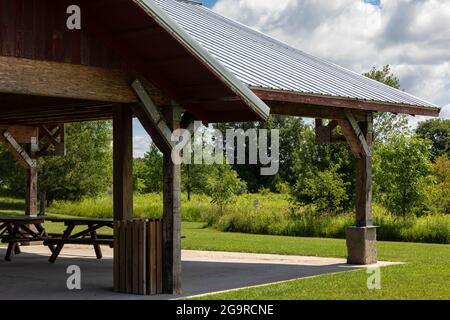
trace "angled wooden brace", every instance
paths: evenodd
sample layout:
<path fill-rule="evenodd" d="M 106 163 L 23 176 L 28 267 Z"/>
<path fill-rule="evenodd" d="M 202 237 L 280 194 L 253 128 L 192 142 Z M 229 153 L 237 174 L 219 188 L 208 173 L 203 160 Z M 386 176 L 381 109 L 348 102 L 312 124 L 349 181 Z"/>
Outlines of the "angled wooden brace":
<path fill-rule="evenodd" d="M 44 136 L 40 140 L 41 143 L 44 142 L 40 149 L 36 154 L 38 156 L 66 156 L 65 133 L 65 124 L 60 124 L 54 127 L 42 126 L 39 127 L 39 132 L 40 136 Z M 50 151 L 47 150 L 53 145 L 54 150 Z"/>
<path fill-rule="evenodd" d="M 353 115 L 350 110 L 344 110 L 347 119 L 343 120 L 338 120 L 338 122 L 350 147 L 352 152 L 356 158 L 371 157 L 371 149 L 367 141 L 365 136 L 358 123 Z"/>
<path fill-rule="evenodd" d="M 19 143 L 17 142 L 9 131 L 5 130 L 2 134 L 2 139 L 6 146 L 21 165 L 23 167 L 26 169 L 36 168 L 37 164 L 35 159 L 31 158 L 27 151 L 23 149 Z M 36 149 L 36 140 L 35 143 L 32 143 L 32 150 Z"/>
<path fill-rule="evenodd" d="M 143 126 L 159 149 L 165 153 L 170 153 L 175 144 L 171 139 L 172 133 L 163 116 L 153 102 L 140 80 L 136 80 L 132 83 L 132 87 L 139 98 L 142 104 L 137 104 L 133 107 L 135 115 L 136 115 Z"/>

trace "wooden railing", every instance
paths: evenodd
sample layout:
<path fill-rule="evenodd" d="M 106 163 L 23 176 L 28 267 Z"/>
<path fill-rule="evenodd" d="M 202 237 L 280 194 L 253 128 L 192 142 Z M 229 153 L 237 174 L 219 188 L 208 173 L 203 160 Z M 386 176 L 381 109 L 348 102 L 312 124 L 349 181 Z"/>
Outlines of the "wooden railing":
<path fill-rule="evenodd" d="M 127 293 L 145 295 L 152 295 L 162 293 L 162 261 L 163 257 L 162 224 L 162 220 L 128 220 L 126 221 L 116 221 L 114 227 L 114 291 L 122 293 Z"/>

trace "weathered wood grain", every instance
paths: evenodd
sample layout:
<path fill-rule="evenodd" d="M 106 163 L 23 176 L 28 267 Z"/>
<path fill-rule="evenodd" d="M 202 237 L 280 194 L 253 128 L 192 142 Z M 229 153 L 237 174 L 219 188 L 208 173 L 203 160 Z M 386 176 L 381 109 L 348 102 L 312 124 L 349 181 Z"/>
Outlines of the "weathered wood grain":
<path fill-rule="evenodd" d="M 133 164 L 132 131 L 132 111 L 129 105 L 117 105 L 114 109 L 113 132 L 113 184 L 114 220 L 128 220 L 133 218 L 133 179 L 132 168 Z"/>

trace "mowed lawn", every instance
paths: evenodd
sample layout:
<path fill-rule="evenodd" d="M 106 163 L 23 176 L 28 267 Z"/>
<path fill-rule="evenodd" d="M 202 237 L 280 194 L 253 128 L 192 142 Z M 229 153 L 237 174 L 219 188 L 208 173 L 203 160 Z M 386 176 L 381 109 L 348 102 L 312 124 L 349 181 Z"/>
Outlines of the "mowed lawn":
<path fill-rule="evenodd" d="M 368 276 L 365 270 L 361 270 L 320 276 L 253 288 L 202 297 L 202 299 L 261 299 L 265 300 L 284 299 L 450 299 L 450 245 L 443 245 L 391 242 L 378 242 L 379 260 L 406 262 L 406 264 L 386 267 L 381 269 L 381 290 L 368 290 L 366 284 Z M 183 222 L 183 234 L 186 238 L 182 240 L 182 249 L 263 253 L 333 257 L 346 257 L 345 240 L 258 235 L 235 233 L 226 233 L 208 228 L 204 228 L 202 223 Z M 49 232 L 62 232 L 64 228 L 63 224 L 46 223 L 46 227 Z M 22 213 L 19 209 L 11 204 L 11 207 L 0 211 L 0 215 Z"/>

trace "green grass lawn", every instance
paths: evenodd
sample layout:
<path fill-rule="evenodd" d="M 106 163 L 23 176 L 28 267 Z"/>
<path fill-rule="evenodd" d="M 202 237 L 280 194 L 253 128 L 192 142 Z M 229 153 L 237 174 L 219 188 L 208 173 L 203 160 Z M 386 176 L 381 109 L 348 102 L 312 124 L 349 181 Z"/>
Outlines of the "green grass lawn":
<path fill-rule="evenodd" d="M 265 300 L 284 299 L 450 299 L 450 245 L 423 244 L 392 242 L 378 242 L 379 260 L 406 262 L 406 264 L 382 268 L 382 290 L 368 290 L 366 286 L 367 276 L 365 270 L 326 275 L 255 288 L 245 289 L 227 293 L 207 296 L 201 299 L 261 299 Z M 208 228 L 203 228 L 204 223 L 183 222 L 183 235 L 187 237 L 182 240 L 182 249 L 263 253 L 333 257 L 346 257 L 345 240 L 337 239 L 290 237 L 233 233 L 227 233 Z M 11 214 L 23 214 L 19 203 L 11 200 L 4 210 L 0 210 L 0 215 Z M 46 229 L 50 232 L 62 232 L 64 228 L 63 224 L 53 223 L 46 223 Z"/>
<path fill-rule="evenodd" d="M 404 265 L 389 266 L 381 269 L 381 290 L 369 290 L 366 285 L 367 277 L 366 271 L 362 270 L 328 275 L 254 288 L 240 290 L 227 293 L 207 296 L 201 299 L 261 299 L 265 300 L 282 299 L 450 299 L 450 245 L 423 244 L 392 242 L 378 242 L 379 260 L 405 262 Z M 307 238 L 243 234 L 235 233 L 224 233 L 209 229 L 202 229 L 202 224 L 185 223 L 183 231 L 187 237 L 183 242 L 183 249 L 215 250 L 298 255 L 333 257 L 346 257 L 345 241 L 337 239 Z"/>

